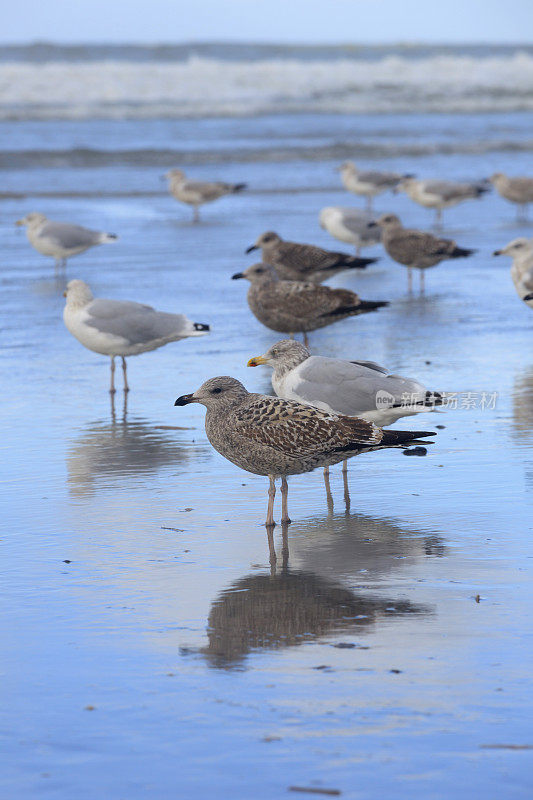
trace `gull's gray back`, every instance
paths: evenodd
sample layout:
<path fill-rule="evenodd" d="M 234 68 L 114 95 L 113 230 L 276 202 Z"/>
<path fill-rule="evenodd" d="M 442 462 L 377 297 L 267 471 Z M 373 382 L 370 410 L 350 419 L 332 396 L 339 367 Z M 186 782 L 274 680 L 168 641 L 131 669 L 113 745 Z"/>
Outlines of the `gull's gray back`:
<path fill-rule="evenodd" d="M 68 249 L 84 246 L 88 247 L 99 243 L 101 234 L 96 231 L 92 231 L 77 225 L 72 225 L 65 223 L 49 221 L 44 225 L 39 234 L 40 237 L 44 237 L 51 240 L 61 247 Z"/>
<path fill-rule="evenodd" d="M 295 378 L 293 387 L 305 403 L 313 404 L 320 400 L 328 404 L 330 408 L 338 413 L 354 416 L 376 409 L 376 393 L 382 390 L 393 396 L 397 404 L 405 400 L 405 395 L 417 394 L 424 398 L 426 390 L 419 382 L 401 376 L 388 374 L 386 369 L 370 362 L 368 366 L 361 362 L 352 362 L 316 356 L 312 356 L 296 369 L 299 381 Z"/>
<path fill-rule="evenodd" d="M 120 301 L 108 299 L 95 299 L 86 307 L 89 314 L 86 323 L 103 333 L 107 333 L 124 338 L 132 345 L 142 344 L 157 340 L 165 340 L 169 341 L 190 335 L 190 325 L 188 319 L 184 315 L 159 312 L 149 306 L 129 301 Z"/>

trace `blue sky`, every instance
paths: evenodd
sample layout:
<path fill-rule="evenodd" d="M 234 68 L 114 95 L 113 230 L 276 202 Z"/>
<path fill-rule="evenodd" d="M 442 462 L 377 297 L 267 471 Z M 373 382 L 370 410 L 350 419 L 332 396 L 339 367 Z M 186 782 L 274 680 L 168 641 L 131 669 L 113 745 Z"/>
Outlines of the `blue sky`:
<path fill-rule="evenodd" d="M 295 42 L 312 43 L 424 41 L 435 42 L 524 42 L 533 39 L 533 0 L 360 0 L 52 0 L 51 4 L 40 0 L 19 0 L 5 5 L 2 14 L 1 42 L 25 42 L 39 40 L 66 42 L 177 42 L 196 40 Z"/>

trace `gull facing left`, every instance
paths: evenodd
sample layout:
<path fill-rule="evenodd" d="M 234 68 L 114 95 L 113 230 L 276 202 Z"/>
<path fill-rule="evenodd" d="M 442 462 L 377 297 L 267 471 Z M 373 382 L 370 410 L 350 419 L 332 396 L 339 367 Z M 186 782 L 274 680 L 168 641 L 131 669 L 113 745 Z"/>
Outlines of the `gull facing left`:
<path fill-rule="evenodd" d="M 65 267 L 68 258 L 84 252 L 94 246 L 115 241 L 119 237 L 115 234 L 88 229 L 78 225 L 50 220 L 43 213 L 31 212 L 14 224 L 18 226 L 26 226 L 26 234 L 31 245 L 40 253 L 54 258 L 56 270 Z"/>
<path fill-rule="evenodd" d="M 150 306 L 130 301 L 94 298 L 89 286 L 83 281 L 75 279 L 68 282 L 65 292 L 66 302 L 63 313 L 64 323 L 71 334 L 88 349 L 111 357 L 111 370 L 110 393 L 114 394 L 115 356 L 121 356 L 124 381 L 124 391 L 128 392 L 126 357 L 154 350 L 170 342 L 189 337 L 205 335 L 209 330 L 209 325 L 192 322 L 184 315 L 157 311 Z"/>
<path fill-rule="evenodd" d="M 208 379 L 195 393 L 179 396 L 174 405 L 183 406 L 192 403 L 200 403 L 206 407 L 205 430 L 211 445 L 224 457 L 246 471 L 269 477 L 267 527 L 274 527 L 273 507 L 276 490 L 275 479 L 281 477 L 282 511 L 282 523 L 289 523 L 287 476 L 309 472 L 318 467 L 325 467 L 364 452 L 416 443 L 420 437 L 433 436 L 432 432 L 383 430 L 371 422 L 362 419 L 333 414 L 299 403 L 276 397 L 250 393 L 238 380 L 227 375 Z"/>

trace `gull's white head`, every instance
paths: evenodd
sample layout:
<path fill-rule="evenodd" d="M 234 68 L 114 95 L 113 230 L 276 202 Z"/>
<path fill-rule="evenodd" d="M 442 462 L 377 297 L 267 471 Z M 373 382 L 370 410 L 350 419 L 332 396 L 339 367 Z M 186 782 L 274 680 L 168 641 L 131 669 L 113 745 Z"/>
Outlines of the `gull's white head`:
<path fill-rule="evenodd" d="M 185 179 L 185 173 L 181 169 L 172 169 L 165 173 L 164 177 L 170 180 L 178 180 L 180 181 Z"/>
<path fill-rule="evenodd" d="M 524 237 L 520 237 L 511 241 L 503 248 L 493 252 L 494 256 L 506 255 L 512 258 L 519 258 L 533 254 L 533 240 Z"/>
<path fill-rule="evenodd" d="M 343 175 L 351 175 L 356 176 L 358 172 L 358 169 L 353 161 L 345 161 L 338 167 L 338 171 Z"/>
<path fill-rule="evenodd" d="M 16 221 L 16 226 L 21 226 L 36 227 L 47 221 L 47 217 L 43 214 L 38 212 L 30 212 L 24 217 Z"/>
<path fill-rule="evenodd" d="M 227 409 L 239 404 L 247 397 L 248 393 L 243 384 L 233 377 L 227 376 L 219 376 L 205 381 L 194 393 L 180 396 L 174 403 L 175 406 L 182 406 L 193 403 L 199 403 L 205 406 L 209 410 L 213 410 L 217 411 Z"/>
<path fill-rule="evenodd" d="M 321 227 L 325 230 L 328 223 L 328 221 L 332 221 L 339 216 L 339 210 L 335 207 L 325 207 L 320 211 L 319 218 L 319 222 Z"/>
<path fill-rule="evenodd" d="M 271 346 L 263 355 L 251 358 L 246 365 L 252 367 L 263 365 L 267 365 L 272 367 L 276 370 L 286 371 L 292 369 L 300 364 L 311 356 L 309 351 L 302 343 L 289 339 L 283 339 Z"/>
<path fill-rule="evenodd" d="M 67 306 L 72 307 L 82 307 L 88 304 L 94 299 L 91 291 L 87 283 L 79 279 L 74 279 L 69 281 L 64 292 Z"/>

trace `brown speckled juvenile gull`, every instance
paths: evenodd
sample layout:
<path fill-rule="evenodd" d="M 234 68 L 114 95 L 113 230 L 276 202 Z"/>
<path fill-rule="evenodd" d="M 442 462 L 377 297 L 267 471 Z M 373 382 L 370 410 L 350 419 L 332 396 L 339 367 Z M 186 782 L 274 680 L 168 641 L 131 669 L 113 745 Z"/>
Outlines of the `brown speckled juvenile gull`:
<path fill-rule="evenodd" d="M 178 406 L 201 402 L 206 408 L 205 430 L 210 443 L 224 457 L 244 470 L 269 477 L 269 499 L 266 526 L 274 526 L 273 511 L 276 478 L 281 478 L 282 508 L 282 522 L 289 523 L 287 503 L 287 476 L 309 472 L 318 467 L 325 467 L 364 452 L 414 443 L 419 437 L 435 435 L 427 432 L 384 431 L 373 423 L 361 419 L 328 413 L 309 406 L 275 397 L 249 393 L 239 381 L 231 377 L 223 376 L 209 379 L 194 393 L 179 397 L 174 404 Z"/>
<path fill-rule="evenodd" d="M 527 218 L 528 203 L 533 203 L 533 177 L 510 177 L 502 173 L 494 173 L 490 179 L 499 195 L 517 205 L 517 218 L 520 222 Z"/>
<path fill-rule="evenodd" d="M 304 341 L 307 342 L 307 332 L 329 325 L 338 320 L 376 310 L 389 304 L 383 301 L 363 301 L 352 290 L 336 289 L 307 282 L 280 280 L 272 266 L 264 263 L 259 263 L 250 267 L 243 272 L 234 274 L 233 279 L 245 278 L 251 282 L 247 297 L 250 308 L 258 320 L 272 330 L 293 335 L 299 332 L 304 332 Z"/>
<path fill-rule="evenodd" d="M 221 182 L 193 181 L 187 179 L 184 172 L 179 169 L 172 169 L 164 175 L 169 180 L 169 192 L 179 201 L 194 207 L 193 218 L 194 223 L 199 221 L 199 207 L 204 204 L 218 199 L 223 196 L 236 193 L 247 187 L 245 183 L 232 184 Z"/>
<path fill-rule="evenodd" d="M 420 289 L 424 292 L 424 270 L 436 265 L 442 261 L 448 259 L 467 257 L 473 254 L 475 250 L 458 247 L 455 241 L 438 237 L 420 230 L 404 228 L 399 218 L 393 214 L 388 214 L 380 216 L 376 223 L 369 223 L 379 225 L 382 232 L 382 242 L 387 252 L 395 261 L 408 267 L 408 286 L 411 290 L 411 268 L 420 269 Z"/>
<path fill-rule="evenodd" d="M 326 250 L 312 245 L 302 244 L 283 240 L 276 232 L 268 231 L 261 235 L 251 247 L 247 248 L 246 253 L 261 249 L 263 262 L 273 265 L 279 277 L 284 280 L 295 281 L 309 281 L 319 284 L 346 269 L 363 269 L 369 264 L 376 262 L 377 258 L 362 258 L 344 253 Z"/>

